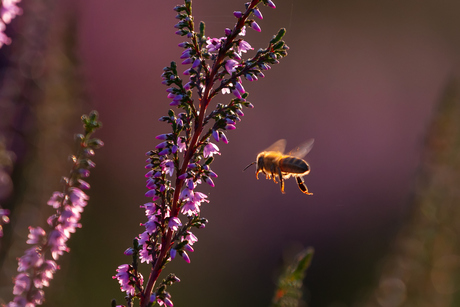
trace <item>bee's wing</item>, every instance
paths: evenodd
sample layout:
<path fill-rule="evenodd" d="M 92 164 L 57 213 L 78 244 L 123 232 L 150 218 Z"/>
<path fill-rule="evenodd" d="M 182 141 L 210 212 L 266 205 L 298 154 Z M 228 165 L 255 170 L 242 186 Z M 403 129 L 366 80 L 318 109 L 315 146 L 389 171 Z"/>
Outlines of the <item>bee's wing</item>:
<path fill-rule="evenodd" d="M 301 159 L 307 155 L 308 153 L 312 148 L 314 141 L 314 139 L 311 139 L 306 142 L 293 149 L 289 154 L 290 155 Z"/>
<path fill-rule="evenodd" d="M 266 149 L 263 151 L 272 151 L 277 152 L 284 153 L 286 145 L 286 141 L 285 139 L 281 139 L 277 141 L 276 142 Z"/>

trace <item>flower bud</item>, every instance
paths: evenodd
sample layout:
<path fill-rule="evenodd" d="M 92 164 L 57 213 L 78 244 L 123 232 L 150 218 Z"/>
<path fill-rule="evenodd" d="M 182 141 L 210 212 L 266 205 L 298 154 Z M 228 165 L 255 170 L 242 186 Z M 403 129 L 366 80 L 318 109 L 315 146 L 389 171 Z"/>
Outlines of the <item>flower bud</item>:
<path fill-rule="evenodd" d="M 237 19 L 238 17 L 238 19 L 242 17 L 242 12 L 240 11 L 234 11 L 233 14 Z"/>
<path fill-rule="evenodd" d="M 258 32 L 261 32 L 261 29 L 259 25 L 254 21 L 252 21 L 251 25 L 250 25 L 252 29 L 253 29 Z"/>

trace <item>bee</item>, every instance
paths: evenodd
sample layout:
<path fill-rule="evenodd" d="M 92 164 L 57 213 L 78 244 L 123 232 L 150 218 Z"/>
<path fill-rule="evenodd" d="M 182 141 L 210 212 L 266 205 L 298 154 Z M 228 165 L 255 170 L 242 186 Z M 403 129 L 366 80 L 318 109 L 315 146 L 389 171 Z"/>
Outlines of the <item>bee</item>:
<path fill-rule="evenodd" d="M 287 143 L 285 139 L 280 139 L 265 150 L 258 154 L 256 160 L 243 169 L 244 171 L 254 164 L 256 164 L 256 178 L 259 179 L 257 174 L 261 173 L 265 174 L 266 179 L 272 179 L 276 184 L 278 177 L 281 191 L 284 195 L 284 180 L 290 178 L 291 176 L 296 178 L 298 186 L 302 193 L 309 195 L 313 195 L 313 193 L 309 193 L 308 189 L 302 177 L 310 173 L 310 165 L 303 159 L 311 149 L 313 145 L 314 139 L 312 139 L 302 144 L 287 154 L 283 154 Z"/>

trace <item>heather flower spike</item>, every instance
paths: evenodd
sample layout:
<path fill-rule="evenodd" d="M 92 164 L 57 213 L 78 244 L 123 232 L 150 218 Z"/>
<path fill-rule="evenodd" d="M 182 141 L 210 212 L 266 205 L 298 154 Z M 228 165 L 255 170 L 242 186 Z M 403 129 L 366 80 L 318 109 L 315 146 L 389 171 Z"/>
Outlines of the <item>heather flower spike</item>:
<path fill-rule="evenodd" d="M 48 226 L 46 230 L 40 227 L 29 227 L 29 233 L 27 243 L 32 245 L 18 261 L 18 274 L 14 279 L 13 300 L 6 306 L 11 307 L 24 306 L 31 307 L 42 304 L 44 300 L 44 293 L 43 288 L 48 286 L 54 274 L 59 268 L 56 261 L 64 252 L 68 252 L 67 242 L 76 229 L 82 227 L 79 222 L 81 214 L 87 204 L 88 196 L 81 189 L 88 189 L 89 185 L 81 179 L 89 175 L 89 169 L 95 166 L 94 162 L 90 159 L 94 154 L 94 150 L 104 145 L 101 140 L 91 137 L 95 130 L 101 127 L 97 112 L 93 111 L 88 115 L 81 116 L 85 131 L 84 134 L 76 134 L 76 141 L 78 149 L 76 154 L 71 156 L 72 168 L 68 177 L 64 177 L 64 186 L 62 192 L 54 192 L 48 202 L 51 207 L 55 209 L 55 213 L 48 218 Z"/>
<path fill-rule="evenodd" d="M 247 99 L 249 94 L 243 86 L 244 80 L 255 81 L 264 76 L 262 72 L 287 55 L 288 48 L 282 40 L 286 30 L 282 29 L 271 39 L 266 48 L 254 52 L 250 43 L 243 39 L 248 27 L 260 32 L 261 28 L 252 18 L 262 19 L 261 6 L 276 7 L 271 0 L 252 0 L 244 5 L 244 10 L 235 10 L 233 14 L 236 20 L 235 26 L 224 28 L 220 37 L 206 37 L 204 22 L 195 27 L 190 0 L 185 0 L 184 4 L 174 7 L 178 22 L 175 26 L 175 33 L 186 39 L 178 45 L 183 50 L 176 55 L 181 64 L 173 62 L 162 70 L 162 84 L 167 85 L 166 96 L 172 109 L 158 120 L 168 124 L 169 131 L 162 132 L 156 136 L 157 143 L 153 150 L 147 152 L 146 172 L 146 183 L 148 202 L 141 207 L 145 210 L 146 220 L 142 225 L 144 230 L 134 240 L 134 246 L 124 253 L 132 258 L 131 264 L 120 265 L 114 278 L 119 282 L 121 291 L 125 292 L 127 305 L 132 307 L 134 300 L 139 299 L 139 306 L 146 307 L 155 304 L 173 306 L 173 300 L 166 288 L 179 280 L 175 275 L 171 274 L 161 282 L 158 279 L 166 264 L 181 258 L 189 264 L 193 257 L 194 245 L 198 239 L 193 232 L 206 226 L 207 220 L 201 216 L 201 207 L 210 201 L 207 195 L 200 191 L 201 183 L 214 187 L 214 180 L 219 176 L 210 168 L 214 158 L 221 154 L 220 149 L 215 143 L 225 144 L 229 142 L 226 131 L 234 130 L 243 115 L 243 108 L 254 108 Z M 222 96 L 230 101 L 226 104 L 220 103 L 212 105 L 211 100 L 220 93 L 232 93 L 234 96 Z M 137 268 L 142 263 L 150 264 L 150 273 L 146 283 Z"/>
<path fill-rule="evenodd" d="M 0 17 L 0 49 L 3 45 L 7 45 L 11 44 L 11 39 L 4 32 L 6 28 L 6 24 L 8 24 L 18 15 L 22 15 L 22 9 L 16 5 L 22 0 L 4 0 L 1 2 Z"/>

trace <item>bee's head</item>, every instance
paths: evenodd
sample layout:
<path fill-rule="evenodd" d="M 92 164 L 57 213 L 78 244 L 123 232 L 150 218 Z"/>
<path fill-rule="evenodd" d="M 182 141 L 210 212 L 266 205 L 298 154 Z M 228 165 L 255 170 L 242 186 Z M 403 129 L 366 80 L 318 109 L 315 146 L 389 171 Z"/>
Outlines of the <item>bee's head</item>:
<path fill-rule="evenodd" d="M 263 153 L 262 153 L 257 156 L 256 167 L 258 172 L 258 170 L 262 170 L 264 167 L 264 157 Z"/>

